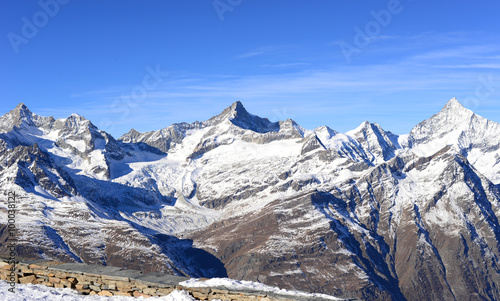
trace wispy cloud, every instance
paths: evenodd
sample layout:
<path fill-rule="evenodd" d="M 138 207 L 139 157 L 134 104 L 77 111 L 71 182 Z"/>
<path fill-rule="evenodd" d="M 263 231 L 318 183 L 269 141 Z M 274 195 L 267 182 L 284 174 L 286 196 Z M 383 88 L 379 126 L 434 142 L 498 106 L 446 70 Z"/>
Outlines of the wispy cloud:
<path fill-rule="evenodd" d="M 383 41 L 399 39 L 401 38 L 400 36 L 388 35 L 377 35 L 379 36 L 367 37 L 367 38 L 370 42 Z M 346 43 L 351 43 L 351 41 L 347 40 L 333 40 L 335 41 L 328 42 L 327 45 L 332 46 L 340 46 L 338 45 L 348 42 Z"/>
<path fill-rule="evenodd" d="M 455 65 L 438 65 L 435 67 L 440 68 L 461 69 L 500 69 L 500 64 L 492 63 L 483 63 L 479 64 L 475 64 Z"/>
<path fill-rule="evenodd" d="M 497 54 L 500 50 L 499 46 L 493 45 L 473 45 L 475 46 L 449 47 L 433 51 L 421 53 L 414 55 L 411 59 L 418 60 L 430 60 L 453 59 L 468 59 L 466 60 L 475 59 L 484 59 L 488 56 L 493 54 Z"/>
<path fill-rule="evenodd" d="M 451 64 L 480 63 L 485 62 L 489 59 L 494 60 L 498 60 L 500 56 L 500 45 L 494 40 L 499 36 L 477 32 L 449 32 L 445 33 L 431 32 L 425 32 L 414 35 L 406 36 L 388 36 L 380 40 L 375 44 L 365 50 L 371 55 L 371 59 L 379 58 L 383 61 L 405 62 L 407 64 L 428 63 L 439 64 L 443 65 L 443 60 L 458 60 L 450 62 Z M 362 57 L 362 53 L 358 56 Z"/>
<path fill-rule="evenodd" d="M 278 48 L 274 46 L 269 46 L 267 47 L 262 47 L 245 53 L 235 56 L 235 59 L 244 59 L 261 55 L 266 54 L 272 52 Z"/>
<path fill-rule="evenodd" d="M 124 86 L 121 86 L 123 87 L 112 87 L 105 89 L 96 90 L 92 91 L 87 91 L 79 93 L 73 93 L 69 96 L 72 98 L 84 97 L 89 96 L 98 95 L 111 94 L 115 94 L 121 92 L 128 87 Z"/>
<path fill-rule="evenodd" d="M 262 65 L 262 67 L 267 68 L 281 68 L 294 67 L 298 67 L 310 65 L 309 63 L 297 62 L 293 63 L 289 63 L 273 64 L 266 64 Z"/>
<path fill-rule="evenodd" d="M 238 59 L 242 59 L 256 56 L 266 53 L 266 51 L 252 51 L 254 52 L 250 52 L 239 55 L 234 58 Z"/>

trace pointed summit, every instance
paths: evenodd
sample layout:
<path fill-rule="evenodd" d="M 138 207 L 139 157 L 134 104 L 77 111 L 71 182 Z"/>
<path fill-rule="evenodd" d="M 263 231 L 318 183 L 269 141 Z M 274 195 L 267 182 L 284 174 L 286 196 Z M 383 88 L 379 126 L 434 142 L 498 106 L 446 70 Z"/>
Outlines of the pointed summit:
<path fill-rule="evenodd" d="M 27 130 L 39 127 L 45 126 L 50 126 L 50 124 L 54 122 L 54 117 L 45 117 L 39 116 L 31 112 L 28 108 L 24 103 L 19 103 L 14 109 L 4 115 L 0 117 L 0 132 L 8 132 L 16 128 L 20 130 Z"/>
<path fill-rule="evenodd" d="M 455 98 L 450 99 L 439 113 L 430 118 L 433 119 L 444 119 L 448 123 L 453 124 L 457 124 L 464 121 L 468 121 L 474 113 L 470 110 L 466 108 Z"/>
<path fill-rule="evenodd" d="M 399 147 L 398 141 L 398 136 L 389 131 L 385 131 L 378 123 L 372 123 L 365 121 L 355 129 L 347 132 L 346 135 L 350 136 L 357 140 L 363 147 L 363 149 L 368 150 L 372 157 L 369 161 L 374 162 L 382 159 L 385 161 L 389 160 L 395 156 L 395 152 Z"/>
<path fill-rule="evenodd" d="M 447 103 L 446 106 L 451 106 L 458 105 L 462 106 L 461 105 L 457 99 L 455 98 L 457 97 L 455 97 L 451 98 Z"/>
<path fill-rule="evenodd" d="M 246 111 L 246 110 L 243 105 L 240 101 L 236 101 L 228 107 L 222 111 L 219 115 L 212 117 L 209 121 L 217 123 L 221 122 L 227 119 L 233 119 L 238 117 L 239 116 L 245 116 L 250 114 Z"/>
<path fill-rule="evenodd" d="M 323 126 L 321 126 L 315 129 L 314 128 L 314 133 L 319 137 L 324 139 L 322 140 L 326 140 L 331 138 L 337 134 L 338 134 L 338 132 L 325 125 Z"/>
<path fill-rule="evenodd" d="M 423 121 L 412 130 L 412 132 L 416 129 L 420 129 L 424 126 L 427 129 L 432 131 L 427 133 L 428 134 L 439 132 L 447 131 L 455 129 L 469 123 L 471 117 L 475 114 L 470 110 L 466 108 L 454 97 L 448 101 L 444 107 L 439 112 L 428 119 Z"/>
<path fill-rule="evenodd" d="M 356 128 L 352 130 L 345 133 L 347 135 L 354 136 L 352 137 L 367 135 L 367 133 L 375 134 L 377 135 L 382 134 L 388 136 L 395 136 L 392 132 L 388 131 L 386 131 L 377 123 L 372 123 L 368 121 L 364 121 Z"/>
<path fill-rule="evenodd" d="M 18 126 L 22 124 L 28 125 L 33 125 L 33 118 L 35 115 L 27 107 L 24 103 L 19 103 L 15 108 L 1 117 L 3 126 L 1 127 L 6 131 L 11 131 L 14 126 Z"/>
<path fill-rule="evenodd" d="M 442 139 L 450 134 L 455 139 L 470 126 L 473 115 L 479 118 L 483 118 L 476 115 L 470 110 L 461 105 L 456 98 L 452 98 L 447 103 L 442 110 L 428 119 L 423 121 L 413 128 L 409 134 L 411 139 L 413 139 L 413 143 L 421 143 L 435 139 Z"/>
<path fill-rule="evenodd" d="M 465 111 L 469 112 L 471 111 L 467 109 L 454 97 L 448 101 L 441 111 L 441 112 L 446 111 L 455 111 L 453 112 L 461 111 Z"/>
<path fill-rule="evenodd" d="M 232 110 L 237 111 L 245 111 L 246 113 L 246 110 L 243 105 L 240 101 L 237 101 L 233 103 L 230 107 Z"/>
<path fill-rule="evenodd" d="M 233 119 L 231 120 L 238 119 L 246 119 L 250 116 L 254 116 L 248 113 L 248 112 L 240 101 L 235 101 L 230 107 L 226 109 L 223 113 L 227 110 L 229 109 L 229 114 L 228 118 Z"/>
<path fill-rule="evenodd" d="M 10 112 L 12 113 L 17 117 L 20 119 L 31 120 L 31 118 L 33 114 L 24 103 L 20 103 Z"/>
<path fill-rule="evenodd" d="M 371 123 L 368 121 L 363 121 L 359 126 L 354 129 L 347 132 L 346 133 L 347 135 L 351 135 L 353 136 L 362 131 L 367 129 L 371 127 Z"/>
<path fill-rule="evenodd" d="M 273 131 L 279 131 L 279 122 L 270 122 L 267 118 L 263 118 L 249 113 L 240 101 L 235 101 L 232 105 L 228 107 L 220 114 L 209 119 L 209 124 L 217 124 L 221 123 L 226 120 L 228 120 L 235 125 L 241 128 L 251 130 L 256 132 L 263 133 Z"/>
<path fill-rule="evenodd" d="M 143 135 L 143 133 L 141 133 L 133 128 L 130 131 L 121 136 L 118 140 L 121 140 L 126 143 L 137 143 L 139 138 L 140 140 Z"/>
<path fill-rule="evenodd" d="M 29 110 L 25 104 L 21 102 L 22 103 L 20 103 L 16 106 L 14 110 L 25 110 L 29 111 Z"/>

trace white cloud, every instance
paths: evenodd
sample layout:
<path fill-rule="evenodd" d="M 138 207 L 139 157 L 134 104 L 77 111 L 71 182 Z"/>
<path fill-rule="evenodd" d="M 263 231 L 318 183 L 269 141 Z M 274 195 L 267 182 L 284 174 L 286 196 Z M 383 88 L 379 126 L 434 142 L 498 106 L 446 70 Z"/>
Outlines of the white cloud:
<path fill-rule="evenodd" d="M 276 50 L 279 47 L 273 46 L 269 46 L 267 47 L 263 47 L 244 53 L 236 56 L 235 59 L 243 59 L 261 55 L 264 54 L 270 53 Z"/>

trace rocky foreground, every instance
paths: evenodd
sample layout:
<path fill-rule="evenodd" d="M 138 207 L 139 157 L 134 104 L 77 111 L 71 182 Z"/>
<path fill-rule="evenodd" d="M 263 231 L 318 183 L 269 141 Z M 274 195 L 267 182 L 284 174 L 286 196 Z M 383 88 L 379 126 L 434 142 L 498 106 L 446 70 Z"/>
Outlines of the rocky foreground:
<path fill-rule="evenodd" d="M 190 300 L 234 300 L 249 301 L 253 300 L 270 301 L 307 301 L 347 300 L 324 295 L 282 290 L 255 283 L 244 283 L 227 279 L 192 279 L 164 274 L 144 274 L 139 271 L 106 266 L 66 263 L 49 260 L 29 260 L 25 259 L 14 264 L 7 261 L 0 261 L 0 280 L 8 281 L 12 296 L 16 296 L 16 284 L 39 284 L 58 289 L 70 288 L 84 295 L 143 297 L 147 298 L 169 296 L 176 291 L 184 291 Z"/>

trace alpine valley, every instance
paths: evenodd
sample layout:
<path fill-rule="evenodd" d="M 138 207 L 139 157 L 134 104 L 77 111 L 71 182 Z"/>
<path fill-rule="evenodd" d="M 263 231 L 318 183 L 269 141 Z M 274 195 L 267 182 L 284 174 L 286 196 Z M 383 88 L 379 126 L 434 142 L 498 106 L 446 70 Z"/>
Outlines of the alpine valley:
<path fill-rule="evenodd" d="M 160 130 L 143 133 L 132 130 L 117 140 L 76 113 L 62 120 L 35 115 L 22 103 L 0 118 L 0 186 L 4 194 L 0 203 L 0 253 L 7 253 L 7 192 L 15 191 L 21 196 L 16 205 L 16 225 L 19 229 L 17 254 L 22 257 L 52 258 L 60 261 L 93 263 L 194 277 L 222 277 L 254 281 L 283 288 L 370 300 L 500 300 L 500 124 L 485 119 L 464 108 L 454 97 L 435 115 L 415 126 L 408 134 L 399 136 L 383 129 L 378 124 L 366 122 L 348 133 L 340 133 L 326 126 L 307 131 L 292 120 L 274 122 L 251 114 L 237 101 L 216 116 L 201 122 L 174 124 Z"/>

